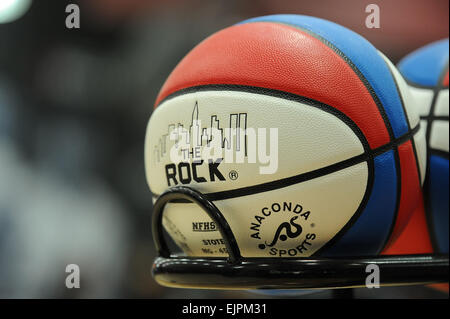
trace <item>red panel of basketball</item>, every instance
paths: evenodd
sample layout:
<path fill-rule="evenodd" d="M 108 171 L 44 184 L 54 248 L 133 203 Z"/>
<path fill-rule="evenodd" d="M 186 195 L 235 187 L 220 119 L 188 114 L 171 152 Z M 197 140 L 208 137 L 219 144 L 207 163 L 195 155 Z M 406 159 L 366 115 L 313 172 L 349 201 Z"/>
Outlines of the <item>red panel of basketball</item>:
<path fill-rule="evenodd" d="M 380 254 L 387 255 L 412 254 L 423 254 L 432 253 L 433 250 L 427 226 L 424 203 L 422 196 L 421 195 L 419 205 L 412 215 L 410 220 L 406 228 L 392 245 L 387 249 Z"/>
<path fill-rule="evenodd" d="M 156 106 L 165 98 L 175 92 L 189 87 L 206 85 L 221 84 L 254 86 L 283 91 L 314 99 L 334 107 L 344 113 L 357 124 L 366 137 L 372 149 L 389 143 L 389 136 L 383 120 L 371 95 L 354 70 L 333 50 L 316 38 L 296 28 L 285 25 L 261 22 L 234 26 L 221 31 L 208 38 L 191 51 L 179 64 L 171 74 L 162 88 L 156 101 Z"/>
<path fill-rule="evenodd" d="M 416 208 L 422 195 L 417 168 L 416 160 L 414 154 L 411 141 L 408 141 L 398 147 L 399 158 L 400 160 L 401 184 L 401 194 L 399 208 L 398 207 L 397 219 L 392 234 L 388 243 L 385 247 L 386 251 L 395 242 L 402 232 L 410 219 L 412 214 Z"/>
<path fill-rule="evenodd" d="M 449 72 L 447 69 L 447 72 L 443 79 L 443 83 L 441 84 L 445 87 L 448 87 L 449 85 Z"/>

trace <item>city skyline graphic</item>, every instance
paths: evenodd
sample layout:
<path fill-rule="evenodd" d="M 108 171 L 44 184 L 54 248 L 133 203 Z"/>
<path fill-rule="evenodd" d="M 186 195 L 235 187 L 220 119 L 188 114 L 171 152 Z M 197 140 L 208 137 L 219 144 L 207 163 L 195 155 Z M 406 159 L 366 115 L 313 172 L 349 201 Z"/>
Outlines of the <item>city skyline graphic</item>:
<path fill-rule="evenodd" d="M 168 125 L 167 132 L 160 137 L 154 148 L 154 153 L 155 157 L 158 162 L 167 154 L 169 141 L 171 142 L 170 135 L 173 131 L 176 137 L 172 140 L 177 148 L 180 140 L 184 139 L 184 145 L 188 145 L 190 149 L 209 145 L 213 138 L 213 129 L 218 131 L 220 136 L 221 144 L 222 149 L 231 149 L 232 145 L 236 145 L 236 151 L 241 151 L 241 147 L 243 147 L 245 157 L 247 154 L 247 113 L 230 113 L 228 117 L 228 127 L 222 127 L 218 115 L 214 114 L 210 116 L 209 125 L 203 128 L 199 116 L 200 112 L 197 100 L 192 111 L 191 120 L 189 125 L 189 129 L 185 129 L 183 123 L 171 123 Z M 243 131 L 243 136 L 240 135 Z"/>

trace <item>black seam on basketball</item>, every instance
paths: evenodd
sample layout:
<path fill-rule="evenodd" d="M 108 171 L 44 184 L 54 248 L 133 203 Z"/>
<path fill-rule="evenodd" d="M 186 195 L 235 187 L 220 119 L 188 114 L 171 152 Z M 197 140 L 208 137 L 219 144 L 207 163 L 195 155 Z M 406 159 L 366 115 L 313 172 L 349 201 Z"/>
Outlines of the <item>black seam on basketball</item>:
<path fill-rule="evenodd" d="M 422 120 L 433 121 L 449 121 L 449 116 L 438 116 L 432 115 L 434 116 L 428 115 L 430 116 L 420 116 L 421 121 Z"/>
<path fill-rule="evenodd" d="M 392 235 L 396 226 L 398 217 L 401 197 L 402 188 L 401 181 L 401 164 L 399 159 L 398 148 L 398 144 L 396 148 L 396 153 L 398 161 L 398 165 L 396 159 L 397 178 L 399 182 L 397 186 L 397 205 L 389 231 L 382 246 L 381 247 L 379 252 L 381 252 L 389 243 L 392 239 Z M 398 83 L 392 70 L 388 63 L 383 59 L 384 62 L 390 73 L 395 85 L 398 96 L 399 96 L 405 119 L 407 124 L 408 130 L 411 130 L 411 124 L 409 120 L 408 113 L 405 106 L 403 97 L 400 90 Z M 419 187 L 422 187 L 422 174 L 420 168 L 415 141 L 414 138 L 411 138 L 411 144 L 413 151 L 416 168 L 418 175 L 418 179 Z M 419 122 L 420 125 L 420 119 Z"/>
<path fill-rule="evenodd" d="M 433 119 L 435 116 L 435 109 L 438 97 L 440 92 L 443 88 L 442 84 L 444 76 L 445 76 L 448 71 L 449 67 L 448 64 L 449 62 L 447 60 L 447 65 L 441 73 L 438 80 L 438 84 L 437 86 L 433 88 L 433 97 L 430 108 L 429 115 L 429 120 L 427 124 L 426 137 L 427 146 L 429 149 L 429 146 L 431 130 Z"/>
<path fill-rule="evenodd" d="M 437 87 L 435 86 L 433 86 L 421 85 L 417 83 L 410 81 L 412 80 L 406 79 L 405 80 L 409 86 L 420 89 L 428 89 L 433 90 Z M 441 86 L 439 90 L 449 89 L 449 86 L 443 86 L 441 81 Z M 445 74 L 444 75 L 445 77 Z"/>
<path fill-rule="evenodd" d="M 391 68 L 385 60 L 385 63 L 389 70 L 395 84 L 397 92 L 399 96 L 401 104 L 404 114 L 408 128 L 408 130 L 411 130 L 411 125 L 405 105 L 403 97 L 400 89 L 394 74 Z M 420 168 L 415 141 L 413 138 L 411 141 L 412 146 L 418 174 L 419 181 L 419 185 L 421 186 L 422 174 Z M 403 79 L 403 77 L 399 72 L 399 74 Z"/>
<path fill-rule="evenodd" d="M 293 24 L 286 23 L 275 21 L 264 21 L 289 26 L 298 29 L 312 36 L 323 43 L 336 53 L 340 57 L 345 61 L 356 74 L 364 85 L 370 94 L 376 105 L 384 122 L 391 140 L 395 140 L 395 136 L 390 122 L 383 105 L 379 99 L 376 93 L 373 88 L 369 82 L 362 73 L 344 53 L 332 43 L 326 39 L 310 30 L 304 28 Z M 256 21 L 252 23 L 257 23 Z"/>
<path fill-rule="evenodd" d="M 368 81 L 364 76 L 359 70 L 346 55 L 330 42 L 319 35 L 307 29 L 294 25 L 286 23 L 282 23 L 275 21 L 270 21 L 274 23 L 282 24 L 296 28 L 314 37 L 319 40 L 330 48 L 344 60 L 353 70 L 356 73 L 371 95 L 382 117 L 389 134 L 391 140 L 395 140 L 395 136 L 389 119 L 387 115 L 383 105 L 376 94 L 374 90 Z M 398 210 L 400 205 L 401 193 L 401 171 L 400 162 L 397 145 L 394 149 L 394 154 L 395 162 L 397 173 L 397 200 L 394 220 L 397 220 Z M 386 240 L 386 244 L 390 239 L 390 237 L 394 228 L 395 224 L 391 226 L 392 228 L 388 238 Z"/>
<path fill-rule="evenodd" d="M 428 154 L 433 155 L 435 155 L 443 158 L 448 160 L 449 158 L 449 152 L 437 149 L 430 148 L 430 150 Z"/>

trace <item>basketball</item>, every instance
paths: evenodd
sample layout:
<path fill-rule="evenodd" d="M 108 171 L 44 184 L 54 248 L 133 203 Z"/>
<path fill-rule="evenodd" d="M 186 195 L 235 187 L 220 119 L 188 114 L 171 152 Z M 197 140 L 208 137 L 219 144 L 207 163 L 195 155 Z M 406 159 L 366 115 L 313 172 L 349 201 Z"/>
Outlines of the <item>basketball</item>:
<path fill-rule="evenodd" d="M 369 42 L 349 29 L 322 19 L 297 15 L 274 15 L 250 19 L 217 32 L 200 43 L 183 58 L 169 76 L 160 91 L 147 127 L 145 146 L 146 177 L 154 199 L 172 187 L 188 186 L 203 194 L 216 205 L 232 229 L 243 257 L 285 257 L 377 255 L 398 238 L 420 201 L 421 187 L 426 168 L 426 148 L 425 137 L 407 84 L 394 65 Z M 172 239 L 188 256 L 227 256 L 226 248 L 215 223 L 195 204 L 180 200 L 165 205 L 162 223 Z"/>
<path fill-rule="evenodd" d="M 424 187 L 425 205 L 428 226 L 435 252 L 445 253 L 449 252 L 449 158 L 449 71 L 448 67 L 449 55 L 449 40 L 445 39 L 430 44 L 413 52 L 400 61 L 399 69 L 408 82 L 411 94 L 416 102 L 417 111 L 421 120 L 421 130 L 426 137 L 428 160 L 426 179 Z"/>

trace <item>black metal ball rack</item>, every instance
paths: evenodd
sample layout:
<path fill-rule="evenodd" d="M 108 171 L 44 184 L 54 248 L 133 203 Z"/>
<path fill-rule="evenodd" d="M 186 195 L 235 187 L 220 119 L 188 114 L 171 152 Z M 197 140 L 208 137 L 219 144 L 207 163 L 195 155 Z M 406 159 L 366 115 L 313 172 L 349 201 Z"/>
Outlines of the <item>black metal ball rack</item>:
<path fill-rule="evenodd" d="M 380 286 L 395 286 L 440 283 L 449 281 L 449 256 L 433 254 L 421 255 L 371 256 L 357 257 L 335 258 L 310 257 L 306 258 L 279 258 L 243 257 L 238 246 L 231 228 L 218 208 L 201 193 L 189 187 L 180 186 L 171 188 L 159 196 L 154 205 L 152 221 L 153 238 L 159 255 L 154 262 L 152 269 L 153 276 L 158 283 L 164 286 L 184 288 L 225 289 L 321 289 L 365 287 L 367 275 L 366 267 L 371 264 L 377 265 L 380 270 Z M 190 257 L 171 254 L 163 230 L 162 220 L 164 208 L 167 203 L 180 200 L 190 201 L 202 208 L 216 224 L 224 241 L 229 254 L 228 258 L 209 257 L 205 258 Z"/>

